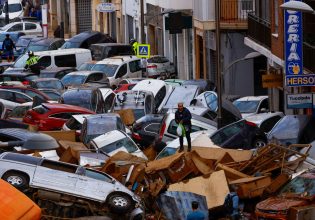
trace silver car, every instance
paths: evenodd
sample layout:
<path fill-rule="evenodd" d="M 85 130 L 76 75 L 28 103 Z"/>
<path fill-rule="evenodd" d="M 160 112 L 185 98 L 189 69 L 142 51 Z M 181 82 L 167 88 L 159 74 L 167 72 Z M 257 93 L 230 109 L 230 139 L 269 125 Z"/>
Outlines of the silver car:
<path fill-rule="evenodd" d="M 80 166 L 31 156 L 7 152 L 0 155 L 0 174 L 1 178 L 19 189 L 24 190 L 29 188 L 33 188 L 46 191 L 57 194 L 61 196 L 65 194 L 77 198 L 77 202 L 82 201 L 82 199 L 86 200 L 90 204 L 93 200 L 94 202 L 95 211 L 100 211 L 107 208 L 114 213 L 127 213 L 131 211 L 137 210 L 140 204 L 140 200 L 136 195 L 123 185 L 107 174 Z"/>

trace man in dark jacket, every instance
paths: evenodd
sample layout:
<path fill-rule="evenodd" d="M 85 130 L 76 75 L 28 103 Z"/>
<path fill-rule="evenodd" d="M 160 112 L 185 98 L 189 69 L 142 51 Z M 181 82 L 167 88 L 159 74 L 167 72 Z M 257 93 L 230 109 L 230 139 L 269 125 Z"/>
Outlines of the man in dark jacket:
<path fill-rule="evenodd" d="M 184 150 L 183 143 L 184 136 L 186 136 L 187 141 L 188 145 L 188 151 L 191 151 L 191 139 L 190 135 L 191 129 L 191 119 L 192 117 L 190 112 L 186 107 L 185 109 L 182 102 L 180 103 L 178 103 L 178 109 L 175 113 L 175 120 L 177 124 L 182 124 L 185 131 L 184 134 L 186 135 L 183 135 L 179 136 L 180 144 L 180 148 L 179 152 L 183 151 Z"/>
<path fill-rule="evenodd" d="M 2 50 L 5 51 L 5 52 L 7 56 L 7 61 L 9 62 L 13 62 L 14 60 L 14 54 L 13 49 L 16 49 L 15 45 L 12 39 L 11 39 L 9 34 L 6 34 L 6 37 L 4 41 L 3 42 L 2 46 Z"/>

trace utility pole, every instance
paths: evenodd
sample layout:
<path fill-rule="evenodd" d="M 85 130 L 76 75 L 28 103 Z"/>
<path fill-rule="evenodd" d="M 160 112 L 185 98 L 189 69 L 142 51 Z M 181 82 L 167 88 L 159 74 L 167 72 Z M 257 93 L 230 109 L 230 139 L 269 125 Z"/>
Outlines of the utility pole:
<path fill-rule="evenodd" d="M 7 0 L 5 6 L 5 23 L 8 24 L 9 24 L 9 4 L 8 0 Z"/>
<path fill-rule="evenodd" d="M 142 44 L 146 43 L 145 40 L 144 25 L 144 0 L 140 0 L 140 16 L 141 28 L 140 33 L 141 31 L 141 43 L 144 43 Z"/>
<path fill-rule="evenodd" d="M 217 99 L 218 106 L 217 119 L 217 123 L 218 129 L 222 127 L 222 86 L 221 79 L 222 81 L 221 66 L 221 49 L 220 30 L 220 0 L 215 0 L 215 7 L 216 27 L 216 50 L 217 62 L 216 66 L 217 84 Z"/>

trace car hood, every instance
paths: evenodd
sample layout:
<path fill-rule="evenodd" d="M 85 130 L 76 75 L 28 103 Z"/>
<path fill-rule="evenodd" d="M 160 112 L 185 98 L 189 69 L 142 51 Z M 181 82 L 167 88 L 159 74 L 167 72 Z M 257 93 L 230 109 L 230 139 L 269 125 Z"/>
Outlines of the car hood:
<path fill-rule="evenodd" d="M 263 210 L 270 211 L 283 211 L 287 210 L 292 207 L 307 205 L 308 204 L 306 200 L 290 198 L 288 198 L 282 197 L 284 198 L 276 197 L 271 197 L 273 198 L 269 198 L 261 202 L 256 205 L 256 208 L 263 211 Z"/>
<path fill-rule="evenodd" d="M 255 113 L 242 113 L 241 115 L 243 119 L 245 119 L 250 116 L 257 114 Z"/>

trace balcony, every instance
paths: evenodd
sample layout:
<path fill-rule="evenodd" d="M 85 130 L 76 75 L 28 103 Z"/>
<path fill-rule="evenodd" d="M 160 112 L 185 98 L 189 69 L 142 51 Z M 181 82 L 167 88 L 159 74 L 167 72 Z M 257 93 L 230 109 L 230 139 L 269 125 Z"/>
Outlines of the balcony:
<path fill-rule="evenodd" d="M 252 13 L 254 10 L 254 1 L 252 0 L 222 0 L 221 3 L 221 19 L 220 17 L 221 23 L 221 28 L 224 29 L 247 29 L 248 25 L 247 24 L 248 17 L 248 13 Z"/>
<path fill-rule="evenodd" d="M 303 64 L 304 68 L 308 69 L 310 72 L 315 73 L 315 66 L 314 62 L 315 52 L 315 47 L 305 42 L 303 44 Z"/>
<path fill-rule="evenodd" d="M 252 13 L 249 13 L 248 16 L 248 37 L 255 41 L 261 45 L 269 49 L 271 48 L 271 32 L 270 23 L 258 17 Z"/>

